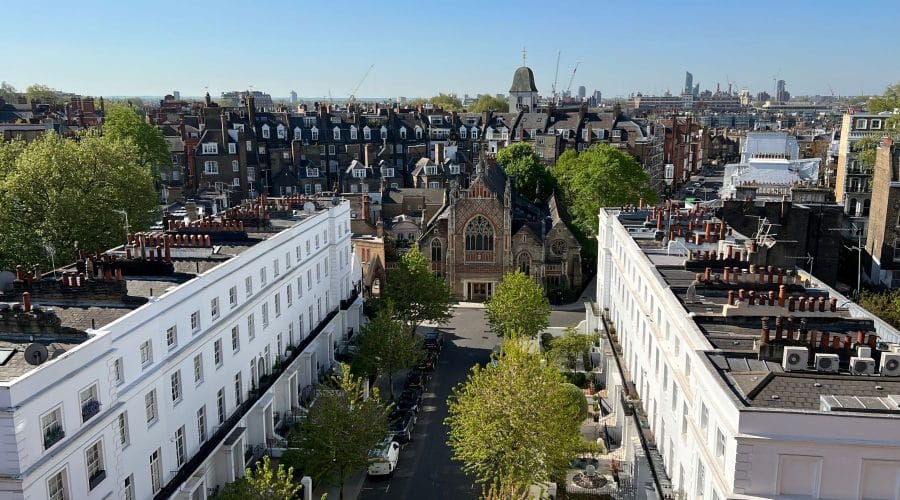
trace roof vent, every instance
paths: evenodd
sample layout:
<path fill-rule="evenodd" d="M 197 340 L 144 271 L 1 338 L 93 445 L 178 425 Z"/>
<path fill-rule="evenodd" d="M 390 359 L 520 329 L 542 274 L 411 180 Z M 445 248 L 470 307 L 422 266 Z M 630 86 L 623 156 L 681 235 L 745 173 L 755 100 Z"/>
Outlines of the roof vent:
<path fill-rule="evenodd" d="M 895 377 L 900 376 L 900 353 L 890 353 L 884 352 L 881 356 L 881 362 L 880 373 L 884 376 L 891 376 Z"/>
<path fill-rule="evenodd" d="M 43 344 L 37 343 L 31 343 L 26 349 L 24 353 L 25 360 L 32 365 L 39 365 L 45 362 L 49 356 L 47 348 Z"/>
<path fill-rule="evenodd" d="M 834 373 L 838 372 L 839 364 L 839 355 L 830 353 L 815 353 L 815 367 L 818 372 L 829 372 Z"/>
<path fill-rule="evenodd" d="M 808 356 L 808 349 L 804 347 L 789 346 L 784 348 L 782 363 L 782 366 L 785 372 L 804 370 L 807 368 Z"/>
<path fill-rule="evenodd" d="M 875 360 L 871 358 L 858 357 L 856 356 L 850 358 L 850 370 L 853 375 L 874 375 L 875 371 Z"/>

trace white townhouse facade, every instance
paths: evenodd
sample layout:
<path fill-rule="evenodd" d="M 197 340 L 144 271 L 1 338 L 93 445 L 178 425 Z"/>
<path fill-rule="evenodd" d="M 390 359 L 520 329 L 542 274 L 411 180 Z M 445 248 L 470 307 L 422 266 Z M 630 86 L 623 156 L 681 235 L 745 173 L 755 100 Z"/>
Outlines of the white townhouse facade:
<path fill-rule="evenodd" d="M 360 267 L 350 244 L 350 203 L 328 200 L 323 203 L 306 202 L 302 216 L 271 216 L 271 226 L 257 231 L 238 231 L 238 222 L 208 219 L 188 225 L 197 231 L 214 233 L 213 238 L 174 235 L 148 234 L 89 263 L 79 278 L 72 272 L 54 278 L 27 276 L 11 285 L 15 290 L 32 289 L 30 298 L 0 308 L 0 353 L 13 351 L 0 367 L 0 499 L 138 499 L 169 498 L 200 500 L 244 473 L 245 465 L 269 449 L 284 445 L 277 428 L 333 364 L 335 345 L 360 326 L 362 299 L 359 293 Z M 44 343 L 51 359 L 34 366 L 21 362 L 24 347 Z M 175 272 L 162 276 L 143 276 L 135 270 L 171 263 Z M 128 290 L 121 301 L 98 295 L 103 287 Z M 215 242 L 226 226 L 242 236 Z M 133 266 L 120 275 L 115 266 L 130 259 Z M 104 277 L 103 262 L 114 257 Z"/>
<path fill-rule="evenodd" d="M 600 332 L 604 343 L 607 398 L 617 426 L 629 427 L 632 408 L 646 420 L 618 433 L 624 436 L 642 435 L 641 441 L 623 439 L 627 457 L 650 455 L 644 464 L 655 463 L 659 494 L 695 499 L 900 499 L 900 372 L 898 368 L 900 333 L 805 272 L 776 269 L 757 261 L 756 242 L 739 234 L 704 210 L 669 207 L 600 209 L 597 301 L 587 307 L 587 326 Z"/>

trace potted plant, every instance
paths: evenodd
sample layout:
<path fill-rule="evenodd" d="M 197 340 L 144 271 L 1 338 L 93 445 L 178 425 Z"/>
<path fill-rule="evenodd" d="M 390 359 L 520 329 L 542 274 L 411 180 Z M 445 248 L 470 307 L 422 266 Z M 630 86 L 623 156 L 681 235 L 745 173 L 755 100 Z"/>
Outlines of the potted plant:
<path fill-rule="evenodd" d="M 45 450 L 60 440 L 66 435 L 63 429 L 60 425 L 55 425 L 47 429 L 44 436 L 44 440 Z"/>
<path fill-rule="evenodd" d="M 100 412 L 101 405 L 99 401 L 93 399 L 86 402 L 82 407 L 82 415 L 83 421 L 86 421 L 95 415 Z"/>

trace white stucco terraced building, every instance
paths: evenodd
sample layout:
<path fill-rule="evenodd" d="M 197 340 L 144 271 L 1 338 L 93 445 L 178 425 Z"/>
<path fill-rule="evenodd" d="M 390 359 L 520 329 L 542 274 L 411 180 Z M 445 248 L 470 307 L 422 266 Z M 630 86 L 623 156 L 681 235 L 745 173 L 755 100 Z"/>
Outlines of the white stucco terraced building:
<path fill-rule="evenodd" d="M 234 232 L 217 242 L 218 219 L 200 223 L 193 231 L 214 232 L 212 240 L 172 246 L 173 239 L 163 238 L 128 253 L 147 256 L 123 265 L 124 247 L 109 252 L 117 261 L 69 268 L 65 276 L 3 280 L 0 317 L 0 499 L 143 499 L 160 498 L 201 499 L 243 473 L 247 461 L 283 443 L 277 430 L 322 374 L 332 368 L 335 346 L 359 326 L 362 300 L 358 292 L 361 272 L 350 243 L 350 204 L 329 199 L 306 204 L 302 216 L 280 218 L 272 214 L 270 228 Z M 24 356 L 31 344 L 45 345 L 49 360 L 32 366 Z M 22 290 L 30 291 L 30 299 L 23 300 Z"/>
<path fill-rule="evenodd" d="M 614 413 L 625 413 L 633 403 L 646 415 L 645 441 L 649 446 L 649 463 L 658 463 L 661 491 L 682 492 L 685 498 L 725 499 L 800 498 L 845 499 L 900 499 L 900 333 L 803 271 L 773 269 L 757 261 L 755 241 L 720 225 L 721 221 L 698 209 L 661 207 L 644 209 L 602 209 L 599 215 L 597 300 L 586 309 L 589 328 L 615 327 L 617 347 L 605 341 L 605 353 L 622 363 L 622 371 L 606 360 L 607 400 Z M 624 445 L 634 447 L 634 431 L 620 430 Z M 616 425 L 628 425 L 628 418 L 615 418 Z"/>

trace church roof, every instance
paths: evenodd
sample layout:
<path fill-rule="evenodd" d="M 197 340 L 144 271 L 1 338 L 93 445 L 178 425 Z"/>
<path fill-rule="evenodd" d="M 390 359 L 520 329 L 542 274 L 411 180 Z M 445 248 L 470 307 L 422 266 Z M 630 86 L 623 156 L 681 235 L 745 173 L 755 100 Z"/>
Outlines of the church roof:
<path fill-rule="evenodd" d="M 532 70 L 526 66 L 521 66 L 515 72 L 513 82 L 510 89 L 510 92 L 538 92 L 536 87 Z"/>

